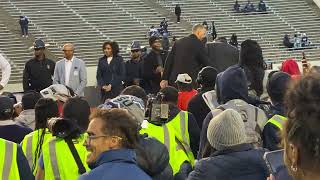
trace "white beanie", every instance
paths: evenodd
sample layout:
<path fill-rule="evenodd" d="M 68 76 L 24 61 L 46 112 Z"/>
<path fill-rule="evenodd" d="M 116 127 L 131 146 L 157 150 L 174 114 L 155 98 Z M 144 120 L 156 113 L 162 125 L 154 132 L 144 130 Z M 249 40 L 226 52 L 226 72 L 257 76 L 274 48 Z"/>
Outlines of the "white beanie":
<path fill-rule="evenodd" d="M 223 111 L 223 112 L 219 114 L 210 121 L 207 131 L 207 138 L 211 146 L 217 150 L 222 150 L 227 149 L 230 147 L 241 144 L 246 142 L 245 126 L 240 114 L 236 111 L 232 109 L 227 109 Z"/>

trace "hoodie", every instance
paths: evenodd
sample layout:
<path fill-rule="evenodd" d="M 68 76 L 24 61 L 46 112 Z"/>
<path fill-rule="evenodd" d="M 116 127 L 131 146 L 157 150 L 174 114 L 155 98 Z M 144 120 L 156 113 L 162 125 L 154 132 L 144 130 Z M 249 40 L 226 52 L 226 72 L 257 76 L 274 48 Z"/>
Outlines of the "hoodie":
<path fill-rule="evenodd" d="M 289 74 L 290 74 L 292 79 L 299 79 L 301 75 L 301 73 L 299 69 L 299 67 L 296 61 L 297 60 L 292 59 L 288 59 L 283 62 L 280 70 L 283 72 L 285 72 Z"/>

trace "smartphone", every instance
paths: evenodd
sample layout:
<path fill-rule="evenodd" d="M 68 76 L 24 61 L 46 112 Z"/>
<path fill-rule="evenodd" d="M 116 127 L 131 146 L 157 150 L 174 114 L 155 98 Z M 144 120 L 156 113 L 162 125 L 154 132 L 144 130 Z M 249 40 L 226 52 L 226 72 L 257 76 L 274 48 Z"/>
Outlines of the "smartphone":
<path fill-rule="evenodd" d="M 281 169 L 285 166 L 283 158 L 284 150 L 275 150 L 277 151 L 266 152 L 263 157 L 271 174 L 276 175 L 279 171 Z"/>

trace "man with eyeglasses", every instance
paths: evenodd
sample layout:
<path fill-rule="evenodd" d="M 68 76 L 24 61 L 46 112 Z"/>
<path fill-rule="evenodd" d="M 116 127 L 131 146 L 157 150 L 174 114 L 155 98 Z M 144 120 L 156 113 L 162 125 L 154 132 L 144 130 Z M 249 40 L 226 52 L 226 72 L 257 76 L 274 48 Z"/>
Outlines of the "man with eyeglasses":
<path fill-rule="evenodd" d="M 88 136 L 84 145 L 89 153 L 87 157 L 87 163 L 91 169 L 91 171 L 79 177 L 79 180 L 89 180 L 93 179 L 98 180 L 103 180 L 107 179 L 114 180 L 151 180 L 151 177 L 148 175 L 137 165 L 135 149 L 138 145 L 138 132 L 139 126 L 134 118 L 127 110 L 114 108 L 116 109 L 98 110 L 90 116 L 90 123 L 87 130 Z"/>
<path fill-rule="evenodd" d="M 65 43 L 63 47 L 64 57 L 65 58 L 57 62 L 54 72 L 54 76 L 53 81 L 54 84 L 62 84 L 69 87 L 74 91 L 77 96 L 84 96 L 84 88 L 86 87 L 87 81 L 87 76 L 86 67 L 84 61 L 75 57 L 74 54 L 74 48 L 73 44 L 69 43 Z"/>
<path fill-rule="evenodd" d="M 55 62 L 52 60 L 46 58 L 45 55 L 45 43 L 41 39 L 37 39 L 34 43 L 34 57 L 28 61 L 26 62 L 25 67 L 23 74 L 23 88 L 25 92 L 28 91 L 33 90 L 39 92 L 43 89 L 44 89 L 52 85 L 52 79 L 54 72 L 55 66 Z"/>
<path fill-rule="evenodd" d="M 142 71 L 141 56 L 141 50 L 142 50 L 139 42 L 137 41 L 133 41 L 131 45 L 131 59 L 125 63 L 126 73 L 125 83 L 125 87 L 127 87 L 133 85 L 137 85 L 139 86 L 141 82 Z"/>

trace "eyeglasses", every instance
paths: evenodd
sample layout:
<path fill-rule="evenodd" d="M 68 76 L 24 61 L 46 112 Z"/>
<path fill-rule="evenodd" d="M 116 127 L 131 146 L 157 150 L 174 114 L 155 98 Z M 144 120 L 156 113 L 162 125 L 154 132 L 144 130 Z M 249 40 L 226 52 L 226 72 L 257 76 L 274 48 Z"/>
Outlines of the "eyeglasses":
<path fill-rule="evenodd" d="M 122 138 L 118 136 L 114 136 L 102 135 L 89 135 L 88 133 L 87 137 L 86 142 L 87 140 L 87 144 L 90 144 L 91 141 L 95 139 L 97 139 L 103 137 L 115 138 L 119 140 L 122 140 Z"/>
<path fill-rule="evenodd" d="M 138 50 L 131 50 L 132 53 L 135 53 L 141 51 L 137 49 Z"/>

